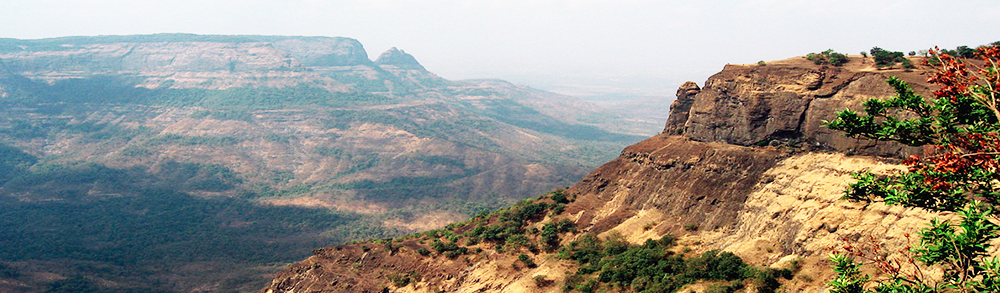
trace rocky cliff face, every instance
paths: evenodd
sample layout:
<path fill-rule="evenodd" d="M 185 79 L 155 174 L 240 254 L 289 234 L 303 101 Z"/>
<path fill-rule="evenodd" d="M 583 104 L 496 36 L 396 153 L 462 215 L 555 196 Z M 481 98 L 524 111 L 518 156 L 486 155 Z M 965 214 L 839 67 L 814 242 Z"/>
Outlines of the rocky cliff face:
<path fill-rule="evenodd" d="M 918 151 L 895 144 L 863 142 L 841 136 L 824 128 L 821 121 L 835 118 L 835 113 L 846 108 L 859 109 L 864 101 L 877 97 L 891 96 L 895 91 L 884 81 L 890 76 L 898 76 L 910 82 L 918 93 L 929 94 L 920 71 L 877 71 L 856 60 L 845 67 L 817 66 L 804 59 L 790 59 L 759 65 L 727 65 L 723 71 L 709 78 L 700 90 L 695 84 L 685 84 L 679 90 L 663 133 L 682 133 L 686 137 L 699 141 L 715 141 L 745 146 L 786 143 L 791 140 L 795 143 L 802 143 L 812 148 L 880 155 L 897 156 Z"/>
<path fill-rule="evenodd" d="M 164 34 L 165 35 L 110 36 L 99 39 L 80 37 L 34 40 L 7 40 L 0 48 L 0 59 L 4 60 L 9 70 L 25 77 L 50 83 L 60 80 L 106 75 L 129 76 L 142 80 L 145 87 L 154 88 L 160 87 L 222 89 L 245 86 L 287 86 L 304 83 L 323 83 L 326 88 L 347 91 L 351 88 L 319 72 L 334 69 L 373 66 L 361 44 L 357 40 L 346 38 L 319 37 L 211 36 Z"/>
<path fill-rule="evenodd" d="M 680 88 L 664 133 L 626 148 L 619 157 L 595 170 L 566 192 L 576 198 L 555 218 L 572 220 L 579 231 L 564 238 L 562 246 L 588 232 L 607 238 L 617 234 L 635 245 L 668 234 L 678 235 L 680 245 L 697 253 L 715 248 L 733 252 L 755 266 L 787 267 L 793 259 L 802 267 L 795 277 L 782 283 L 787 291 L 811 292 L 822 291 L 832 274 L 826 259 L 829 251 L 842 245 L 845 238 L 861 245 L 870 245 L 873 238 L 885 239 L 884 247 L 891 250 L 907 245 L 905 234 L 917 231 L 934 214 L 878 204 L 866 205 L 839 200 L 852 172 L 867 169 L 880 174 L 901 169 L 889 159 L 870 156 L 844 156 L 846 150 L 894 156 L 917 150 L 890 145 L 854 141 L 820 127 L 822 121 L 832 119 L 835 112 L 846 107 L 858 107 L 868 98 L 883 97 L 893 93 L 883 80 L 893 74 L 911 82 L 918 92 L 928 92 L 919 72 L 877 71 L 855 57 L 846 67 L 820 67 L 798 58 L 759 65 L 730 65 L 707 81 L 703 88 L 688 82 Z M 307 292 L 314 289 L 338 292 L 435 292 L 561 292 L 560 286 L 538 287 L 535 277 L 541 276 L 560 285 L 577 265 L 547 252 L 496 252 L 491 245 L 474 244 L 469 249 L 483 249 L 459 262 L 440 256 L 427 258 L 414 252 L 422 246 L 418 241 L 405 240 L 397 253 L 376 248 L 364 253 L 353 250 L 362 244 L 318 250 L 314 256 L 277 275 L 271 285 L 261 292 Z M 391 273 L 414 271 L 421 275 L 407 286 L 392 285 L 387 278 Z M 517 253 L 527 253 L 538 263 L 537 267 L 517 268 Z M 706 284 L 694 284 L 685 288 L 697 292 L 706 291 Z"/>

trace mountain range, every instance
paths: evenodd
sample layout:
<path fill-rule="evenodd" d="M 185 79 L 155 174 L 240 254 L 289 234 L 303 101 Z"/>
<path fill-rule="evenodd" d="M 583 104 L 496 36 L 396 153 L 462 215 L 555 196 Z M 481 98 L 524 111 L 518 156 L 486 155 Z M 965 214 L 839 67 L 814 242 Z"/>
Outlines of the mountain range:
<path fill-rule="evenodd" d="M 0 247 L 0 292 L 24 292 L 81 288 L 116 291 L 217 292 L 254 290 L 263 286 L 273 271 L 307 256 L 313 248 L 354 240 L 391 237 L 432 229 L 577 181 L 600 162 L 613 158 L 621 148 L 657 131 L 655 125 L 610 112 L 585 101 L 499 80 L 449 81 L 426 70 L 413 56 L 393 47 L 372 61 L 360 43 L 350 38 L 161 34 L 157 35 L 70 37 L 32 40 L 0 39 L 0 194 Z"/>

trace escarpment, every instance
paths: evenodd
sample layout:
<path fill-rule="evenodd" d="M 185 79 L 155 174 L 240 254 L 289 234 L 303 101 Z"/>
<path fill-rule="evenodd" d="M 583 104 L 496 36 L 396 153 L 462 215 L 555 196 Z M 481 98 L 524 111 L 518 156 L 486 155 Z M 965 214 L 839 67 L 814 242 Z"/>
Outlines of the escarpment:
<path fill-rule="evenodd" d="M 722 142 L 744 146 L 788 143 L 802 143 L 810 149 L 844 151 L 873 155 L 894 156 L 917 152 L 917 149 L 896 144 L 861 141 L 845 137 L 823 127 L 823 121 L 835 118 L 835 113 L 846 108 L 858 109 L 869 99 L 894 95 L 894 90 L 884 81 L 890 76 L 897 76 L 911 84 L 917 93 L 927 95 L 931 92 L 926 86 L 921 71 L 888 70 L 883 72 L 866 66 L 857 60 L 844 67 L 818 66 L 801 59 L 788 59 L 760 65 L 728 65 L 720 72 L 709 78 L 701 89 L 692 83 L 686 83 L 679 90 L 663 133 L 678 133 L 693 140 L 709 142 Z"/>
<path fill-rule="evenodd" d="M 906 233 L 916 233 L 929 218 L 943 215 L 879 204 L 868 205 L 840 200 L 844 189 L 852 179 L 850 173 L 864 169 L 880 174 L 899 171 L 895 157 L 920 150 L 882 142 L 857 141 L 822 127 L 823 120 L 833 120 L 836 112 L 845 108 L 859 109 L 867 99 L 888 97 L 894 92 L 883 80 L 893 75 L 910 82 L 918 93 L 930 92 L 919 71 L 879 71 L 855 58 L 844 67 L 823 67 L 801 59 L 780 60 L 761 65 L 729 65 L 701 86 L 690 82 L 680 86 L 663 133 L 623 149 L 619 157 L 605 164 L 565 191 L 571 202 L 524 227 L 529 241 L 542 241 L 538 230 L 557 221 L 571 221 L 577 230 L 561 234 L 557 245 L 564 246 L 587 235 L 639 244 L 670 234 L 678 237 L 679 248 L 674 253 L 693 255 L 715 249 L 733 252 L 751 265 L 776 268 L 796 267 L 795 276 L 781 282 L 787 292 L 820 292 L 833 274 L 826 259 L 829 253 L 849 240 L 856 245 L 875 245 L 870 239 L 878 238 L 887 251 L 907 245 Z M 399 246 L 398 252 L 368 242 L 318 250 L 316 255 L 280 273 L 264 292 L 436 292 L 563 292 L 560 285 L 571 279 L 579 265 L 552 249 L 505 248 L 503 243 L 467 242 L 469 222 L 450 227 L 446 232 L 389 241 Z M 417 251 L 435 241 L 448 242 L 449 233 L 470 252 L 453 259 L 433 252 L 423 255 Z M 706 292 L 708 284 L 688 284 L 682 291 Z M 411 276 L 406 283 L 390 281 L 390 274 Z M 519 258 L 533 259 L 535 266 L 523 266 Z M 847 151 L 884 157 L 842 154 Z M 549 197 L 541 197 L 535 202 L 550 202 Z M 356 251 L 368 245 L 369 252 Z"/>

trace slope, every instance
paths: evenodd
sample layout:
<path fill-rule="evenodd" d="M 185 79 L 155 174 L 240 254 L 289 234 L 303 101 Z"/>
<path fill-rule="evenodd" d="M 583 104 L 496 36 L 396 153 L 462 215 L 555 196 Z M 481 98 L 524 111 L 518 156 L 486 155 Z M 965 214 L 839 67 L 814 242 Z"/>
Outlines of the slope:
<path fill-rule="evenodd" d="M 919 71 L 879 70 L 855 57 L 844 67 L 819 66 L 801 58 L 768 62 L 764 65 L 729 65 L 706 81 L 703 88 L 689 82 L 680 88 L 664 133 L 627 147 L 619 157 L 593 171 L 574 186 L 436 231 L 399 238 L 320 249 L 315 255 L 277 274 L 271 284 L 260 292 L 297 292 L 315 290 L 338 292 L 551 292 L 570 291 L 595 292 L 599 287 L 612 291 L 734 290 L 746 286 L 759 290 L 819 291 L 832 274 L 825 259 L 829 251 L 844 244 L 843 239 L 869 246 L 871 236 L 887 240 L 883 250 L 899 249 L 907 244 L 906 234 L 916 231 L 932 214 L 878 204 L 865 205 L 838 200 L 853 171 L 892 172 L 899 169 L 895 157 L 918 151 L 892 144 L 863 142 L 844 138 L 818 126 L 843 107 L 859 107 L 864 100 L 893 92 L 883 80 L 892 74 L 911 81 L 919 91 L 928 91 Z M 737 268 L 743 261 L 754 268 L 749 276 L 725 276 L 722 264 Z M 524 216 L 525 222 L 509 222 L 511 214 Z M 737 262 L 719 250 L 736 254 L 742 261 Z M 844 156 L 847 151 L 862 155 Z"/>
<path fill-rule="evenodd" d="M 543 112 L 533 101 L 543 94 L 551 106 L 561 97 L 525 88 L 514 99 L 503 87 L 445 80 L 422 68 L 413 56 L 394 49 L 387 53 L 395 57 L 372 62 L 360 43 L 350 38 L 163 34 L 136 36 L 73 37 L 37 40 L 0 39 L 0 145 L 12 171 L 0 181 L 0 207 L 5 217 L 0 233 L 18 236 L 3 240 L 0 262 L 11 280 L 4 290 L 34 292 L 53 286 L 93 286 L 114 291 L 228 291 L 258 288 L 266 281 L 263 273 L 306 256 L 312 248 L 356 239 L 393 236 L 439 227 L 479 212 L 511 204 L 522 197 L 572 183 L 623 146 L 642 138 L 606 130 L 616 119 L 588 124 Z M 561 113 L 599 113 L 601 109 L 574 102 L 561 106 Z"/>

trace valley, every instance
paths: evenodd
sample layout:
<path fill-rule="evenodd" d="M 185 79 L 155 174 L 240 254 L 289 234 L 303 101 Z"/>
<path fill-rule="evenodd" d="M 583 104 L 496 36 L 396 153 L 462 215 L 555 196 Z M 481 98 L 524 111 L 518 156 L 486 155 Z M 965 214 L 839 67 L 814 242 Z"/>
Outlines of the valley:
<path fill-rule="evenodd" d="M 160 35 L 77 37 L 35 40 L 0 39 L 0 148 L 2 233 L 14 236 L 0 240 L 1 292 L 33 292 L 78 287 L 117 292 L 221 292 L 257 290 L 281 266 L 304 257 L 314 248 L 355 240 L 390 237 L 436 228 L 575 182 L 596 165 L 613 157 L 625 145 L 641 140 L 651 124 L 638 123 L 580 100 L 497 80 L 448 81 L 425 70 L 412 55 L 393 48 L 371 61 L 358 41 L 344 38 L 164 34 Z"/>

